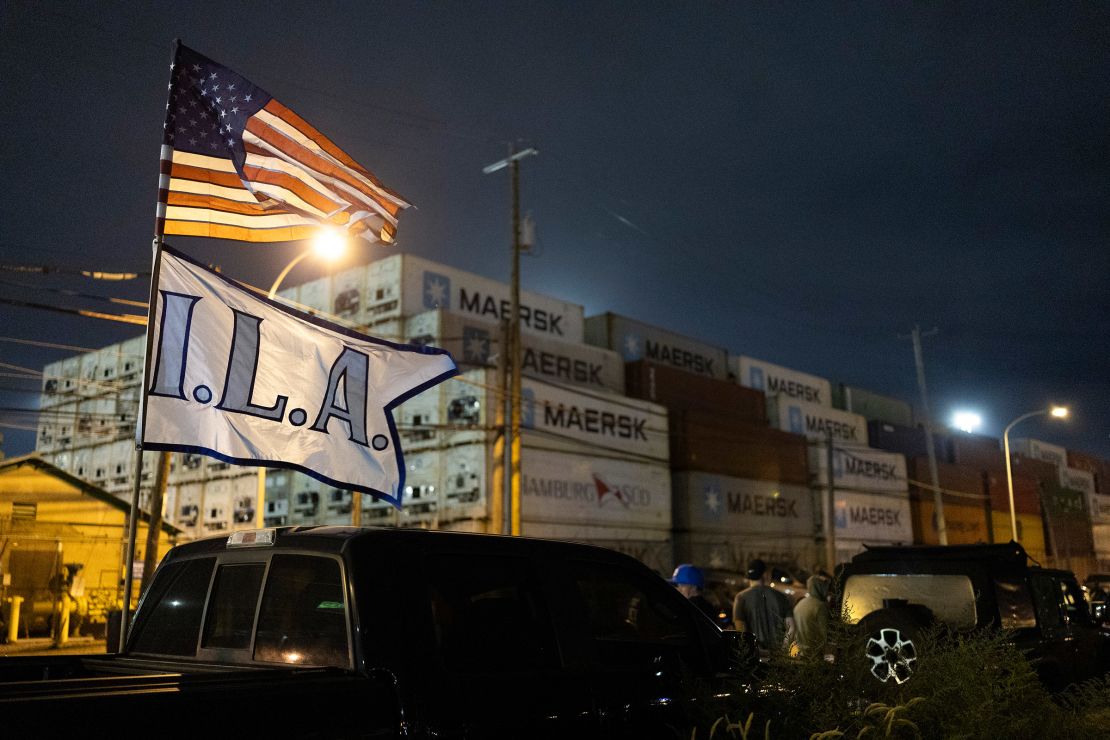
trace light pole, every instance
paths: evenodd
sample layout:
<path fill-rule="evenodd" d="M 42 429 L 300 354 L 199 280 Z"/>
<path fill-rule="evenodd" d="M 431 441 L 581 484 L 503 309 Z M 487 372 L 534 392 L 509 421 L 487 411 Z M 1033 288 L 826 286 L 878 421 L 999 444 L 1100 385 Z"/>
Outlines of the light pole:
<path fill-rule="evenodd" d="M 1003 437 L 1006 468 L 1010 515 L 1011 521 L 1012 539 L 1016 542 L 1018 538 L 1013 486 L 1011 456 L 1009 442 L 1009 434 L 1012 428 L 1023 421 L 1037 416 L 1048 415 L 1054 418 L 1063 419 L 1067 418 L 1069 411 L 1067 407 L 1059 406 L 1051 406 L 1051 407 L 1026 413 L 1016 418 L 1005 427 Z"/>
<path fill-rule="evenodd" d="M 313 240 L 312 245 L 299 254 L 284 267 L 275 279 L 268 292 L 268 298 L 274 298 L 282 282 L 295 267 L 307 258 L 314 255 L 328 262 L 333 262 L 341 258 L 346 253 L 347 241 L 344 233 L 334 229 L 324 228 Z M 264 527 L 264 512 L 266 485 L 266 467 L 258 467 L 256 501 L 256 528 Z M 361 501 L 357 492 L 352 492 L 352 525 L 356 527 L 361 526 Z"/>

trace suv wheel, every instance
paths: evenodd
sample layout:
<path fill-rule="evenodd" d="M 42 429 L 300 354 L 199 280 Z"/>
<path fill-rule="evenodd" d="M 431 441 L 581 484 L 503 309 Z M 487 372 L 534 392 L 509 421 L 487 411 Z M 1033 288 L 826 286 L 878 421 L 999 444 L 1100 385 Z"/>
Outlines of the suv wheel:
<path fill-rule="evenodd" d="M 892 680 L 897 684 L 903 684 L 911 679 L 918 656 L 918 645 L 921 626 L 910 612 L 899 609 L 882 609 L 867 616 L 860 622 L 865 634 L 864 652 L 869 662 L 870 673 L 879 681 L 885 683 Z"/>

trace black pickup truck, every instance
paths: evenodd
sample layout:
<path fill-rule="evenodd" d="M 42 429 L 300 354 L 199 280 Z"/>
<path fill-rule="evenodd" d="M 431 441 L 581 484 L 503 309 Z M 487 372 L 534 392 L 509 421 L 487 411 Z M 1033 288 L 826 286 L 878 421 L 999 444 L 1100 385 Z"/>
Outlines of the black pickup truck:
<path fill-rule="evenodd" d="M 387 737 L 472 738 L 487 737 L 680 737 L 737 683 L 722 679 L 742 660 L 744 641 L 735 633 L 722 632 L 665 581 L 634 559 L 602 548 L 541 540 L 425 531 L 306 527 L 250 531 L 181 545 L 166 555 L 138 608 L 124 649 L 116 655 L 0 659 L 0 717 L 5 728 L 23 728 L 35 736 L 130 736 Z"/>

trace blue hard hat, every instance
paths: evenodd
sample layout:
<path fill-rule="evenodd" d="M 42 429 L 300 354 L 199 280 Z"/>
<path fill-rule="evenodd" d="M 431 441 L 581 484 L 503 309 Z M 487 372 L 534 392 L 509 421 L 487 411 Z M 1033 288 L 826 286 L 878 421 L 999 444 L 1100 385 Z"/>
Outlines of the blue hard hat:
<path fill-rule="evenodd" d="M 671 579 L 671 583 L 677 585 L 692 585 L 698 588 L 704 588 L 704 576 L 701 569 L 691 564 L 679 564 L 675 569 Z"/>

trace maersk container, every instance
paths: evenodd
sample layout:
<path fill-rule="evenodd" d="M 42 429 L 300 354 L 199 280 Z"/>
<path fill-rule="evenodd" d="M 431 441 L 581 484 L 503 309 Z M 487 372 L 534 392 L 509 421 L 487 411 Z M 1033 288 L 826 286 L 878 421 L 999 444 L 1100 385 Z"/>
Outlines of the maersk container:
<path fill-rule="evenodd" d="M 867 424 L 869 443 L 872 447 L 902 454 L 908 458 L 928 456 L 925 430 L 920 427 L 910 427 L 878 421 L 872 421 Z M 951 440 L 946 434 L 934 432 L 932 436 L 935 456 L 938 461 L 947 462 L 951 461 Z"/>
<path fill-rule="evenodd" d="M 833 515 L 837 546 L 850 542 L 880 544 L 913 544 L 913 531 L 909 493 L 885 493 L 839 490 L 834 489 L 834 510 Z"/>
<path fill-rule="evenodd" d="M 406 318 L 438 308 L 477 319 L 497 321 L 511 319 L 510 285 L 407 254 L 396 254 L 377 261 L 309 282 L 280 293 L 306 307 L 362 325 L 373 325 L 388 319 Z M 520 296 L 521 331 L 580 344 L 583 339 L 583 310 L 581 306 L 522 289 Z"/>
<path fill-rule="evenodd" d="M 522 334 L 522 375 L 540 380 L 623 394 L 625 389 L 624 367 L 620 355 L 609 350 L 589 345 L 572 343 L 535 334 Z M 408 344 L 431 345 L 448 350 L 460 365 L 495 367 L 501 353 L 499 324 L 466 317 L 440 310 L 419 314 L 406 320 L 403 342 Z"/>
<path fill-rule="evenodd" d="M 643 360 L 679 369 L 694 374 L 720 379 L 728 379 L 727 353 L 724 349 L 657 327 L 642 323 L 610 312 L 588 318 L 585 323 L 585 339 L 587 343 L 617 351 L 627 363 Z"/>
<path fill-rule="evenodd" d="M 807 443 L 804 437 L 764 426 L 726 422 L 716 415 L 694 410 L 672 413 L 670 421 L 671 463 L 676 470 L 697 470 L 748 479 L 803 485 L 808 485 Z"/>
<path fill-rule="evenodd" d="M 768 481 L 744 479 L 698 471 L 676 472 L 672 475 L 675 531 L 710 532 L 741 535 L 813 536 L 815 524 L 813 494 L 807 487 Z"/>
<path fill-rule="evenodd" d="M 912 406 L 903 400 L 842 383 L 837 383 L 833 388 L 832 404 L 836 408 L 858 414 L 871 421 L 881 421 L 910 427 L 913 423 Z"/>
<path fill-rule="evenodd" d="M 780 396 L 768 399 L 768 408 L 771 424 L 780 430 L 804 436 L 812 442 L 824 442 L 831 437 L 835 445 L 841 445 L 847 447 L 868 447 L 868 430 L 867 421 L 861 416 L 829 407 L 795 400 Z"/>
<path fill-rule="evenodd" d="M 1079 491 L 1088 496 L 1092 495 L 1096 493 L 1094 475 L 1090 472 L 1085 470 L 1064 466 L 1059 467 L 1059 477 L 1060 483 L 1063 487 Z"/>
<path fill-rule="evenodd" d="M 882 492 L 904 492 L 908 490 L 906 458 L 901 454 L 859 447 L 842 448 L 833 444 L 833 479 L 834 489 Z M 828 488 L 828 451 L 826 445 L 816 445 L 809 448 L 809 466 L 815 487 Z"/>
<path fill-rule="evenodd" d="M 1067 466 L 1068 457 L 1066 448 L 1031 438 L 1010 439 L 1010 446 L 1011 454 L 1018 453 L 1028 457 L 1048 462 L 1058 467 Z"/>
<path fill-rule="evenodd" d="M 557 444 L 561 442 L 585 445 L 595 453 L 666 462 L 668 458 L 668 433 L 666 409 L 646 401 L 547 383 L 526 377 L 522 382 L 522 427 Z M 495 404 L 499 396 L 496 386 L 496 372 L 489 370 L 474 370 L 445 382 L 399 406 L 395 413 L 405 450 L 482 441 L 492 429 Z"/>
<path fill-rule="evenodd" d="M 832 394 L 830 382 L 826 379 L 747 356 L 730 356 L 730 372 L 741 385 L 764 392 L 768 399 L 781 398 L 832 407 Z"/>
<path fill-rule="evenodd" d="M 986 468 L 996 466 L 1000 461 L 1004 464 L 1003 452 L 999 439 L 990 436 L 956 432 L 951 435 L 951 461 L 955 463 Z"/>
<path fill-rule="evenodd" d="M 765 397 L 761 392 L 740 386 L 729 381 L 693 375 L 674 368 L 645 360 L 625 364 L 626 385 L 629 395 L 663 405 L 674 411 L 694 409 L 712 410 L 724 421 L 734 421 L 762 425 L 767 423 Z"/>

